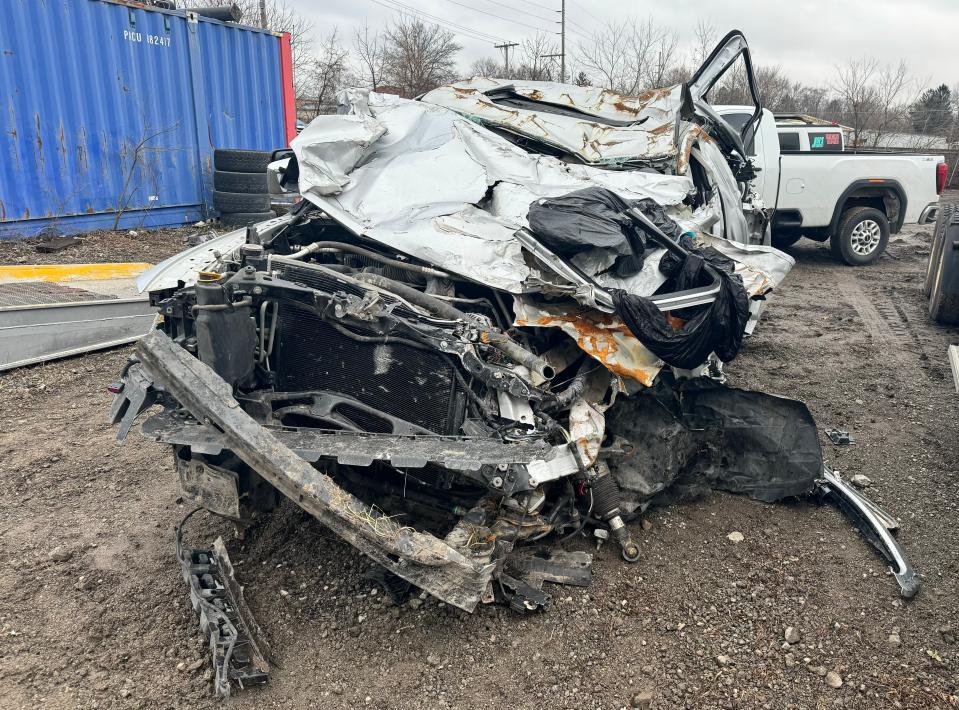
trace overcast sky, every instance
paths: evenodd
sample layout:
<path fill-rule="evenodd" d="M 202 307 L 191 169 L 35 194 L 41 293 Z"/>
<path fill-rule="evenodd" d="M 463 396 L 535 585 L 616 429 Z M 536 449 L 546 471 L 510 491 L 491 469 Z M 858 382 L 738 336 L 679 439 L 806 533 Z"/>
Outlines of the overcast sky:
<path fill-rule="evenodd" d="M 721 36 L 731 29 L 741 29 L 749 40 L 755 63 L 779 65 L 794 79 L 813 84 L 828 84 L 835 65 L 854 57 L 875 56 L 894 64 L 903 58 L 912 74 L 935 85 L 944 82 L 954 87 L 959 81 L 959 60 L 955 51 L 959 37 L 959 0 L 656 0 L 567 0 L 568 52 L 587 34 L 606 22 L 652 15 L 657 22 L 676 28 L 684 49 L 693 43 L 692 30 L 701 17 L 710 20 Z M 473 32 L 518 42 L 536 33 L 536 28 L 558 31 L 558 24 L 550 27 L 549 19 L 558 20 L 559 0 L 403 0 L 404 5 L 465 28 L 456 35 L 464 49 L 461 60 L 464 70 L 474 59 L 498 54 L 493 40 L 478 38 Z M 396 0 L 286 0 L 313 22 L 318 36 L 335 24 L 348 39 L 353 29 L 368 20 L 372 29 L 385 25 L 396 12 L 384 6 L 397 4 Z"/>

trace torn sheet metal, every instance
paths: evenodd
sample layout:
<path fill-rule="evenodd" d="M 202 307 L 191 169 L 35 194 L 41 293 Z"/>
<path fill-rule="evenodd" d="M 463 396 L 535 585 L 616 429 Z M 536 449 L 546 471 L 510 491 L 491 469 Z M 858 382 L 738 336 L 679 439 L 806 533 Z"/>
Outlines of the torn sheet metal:
<path fill-rule="evenodd" d="M 641 160 L 651 164 L 675 158 L 678 149 L 675 141 L 682 97 L 681 85 L 650 91 L 635 97 L 626 97 L 597 87 L 580 87 L 550 82 L 529 82 L 483 78 L 475 78 L 432 90 L 422 97 L 422 101 L 448 108 L 485 125 L 505 130 L 562 150 L 590 164 L 613 166 Z M 569 109 L 568 115 L 555 109 Z"/>
<path fill-rule="evenodd" d="M 591 186 L 607 187 L 626 199 L 650 198 L 668 207 L 683 224 L 694 226 L 711 215 L 696 215 L 682 202 L 693 187 L 691 177 L 638 171 L 614 171 L 567 163 L 554 157 L 529 153 L 506 139 L 443 107 L 353 90 L 342 95 L 349 103 L 346 115 L 320 116 L 311 125 L 319 136 L 326 130 L 337 136 L 344 135 L 343 121 L 354 121 L 366 110 L 368 131 L 357 138 L 355 155 L 362 154 L 359 166 L 348 173 L 349 182 L 333 195 L 328 175 L 345 171 L 344 147 L 337 143 L 334 151 L 325 141 L 311 140 L 306 132 L 292 144 L 299 162 L 311 165 L 310 173 L 300 175 L 300 192 L 351 230 L 460 275 L 474 278 L 481 268 L 487 285 L 517 293 L 525 292 L 530 271 L 512 234 L 525 225 L 529 203 L 540 197 L 553 197 Z M 382 129 L 381 138 L 367 146 L 367 139 Z"/>
<path fill-rule="evenodd" d="M 537 303 L 530 298 L 514 297 L 515 325 L 537 327 L 558 327 L 573 338 L 581 349 L 604 365 L 612 373 L 627 380 L 633 380 L 650 387 L 665 364 L 641 344 L 617 316 L 588 309 L 570 310 L 567 306 Z"/>

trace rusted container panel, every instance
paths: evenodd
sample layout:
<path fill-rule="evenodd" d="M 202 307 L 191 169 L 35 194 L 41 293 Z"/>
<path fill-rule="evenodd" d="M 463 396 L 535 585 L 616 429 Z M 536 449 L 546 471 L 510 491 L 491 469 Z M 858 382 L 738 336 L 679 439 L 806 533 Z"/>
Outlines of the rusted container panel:
<path fill-rule="evenodd" d="M 0 219 L 0 238 L 32 235 L 47 228 L 64 233 L 111 227 L 119 210 L 121 227 L 144 228 L 180 224 L 205 217 L 210 209 L 213 148 L 220 147 L 270 150 L 286 145 L 280 35 L 208 20 L 184 11 L 167 11 L 111 0 L 5 0 L 0 3 Z"/>

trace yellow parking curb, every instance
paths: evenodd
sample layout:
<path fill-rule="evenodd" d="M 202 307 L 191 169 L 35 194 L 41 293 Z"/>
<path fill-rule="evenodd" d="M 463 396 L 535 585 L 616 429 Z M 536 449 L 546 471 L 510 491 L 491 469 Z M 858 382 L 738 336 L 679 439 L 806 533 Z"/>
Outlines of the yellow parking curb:
<path fill-rule="evenodd" d="M 0 283 L 8 283 L 22 281 L 66 282 L 73 281 L 91 281 L 130 278 L 134 278 L 152 266 L 148 263 L 96 263 L 90 264 L 15 265 L 0 266 Z"/>

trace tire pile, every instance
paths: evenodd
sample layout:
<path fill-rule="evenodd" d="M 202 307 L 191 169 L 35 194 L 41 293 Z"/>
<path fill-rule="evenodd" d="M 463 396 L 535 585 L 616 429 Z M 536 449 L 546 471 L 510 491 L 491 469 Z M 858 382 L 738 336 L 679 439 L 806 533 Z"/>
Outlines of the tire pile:
<path fill-rule="evenodd" d="M 924 294 L 929 297 L 929 313 L 934 321 L 948 325 L 959 324 L 959 251 L 956 247 L 959 242 L 959 202 L 942 199 L 940 203 L 934 230 L 924 286 Z"/>
<path fill-rule="evenodd" d="M 220 214 L 220 224 L 229 227 L 241 227 L 275 217 L 276 213 L 271 210 L 271 199 L 267 185 L 267 169 L 272 153 L 264 151 L 226 149 L 215 149 L 214 154 L 214 181 L 213 206 Z"/>

